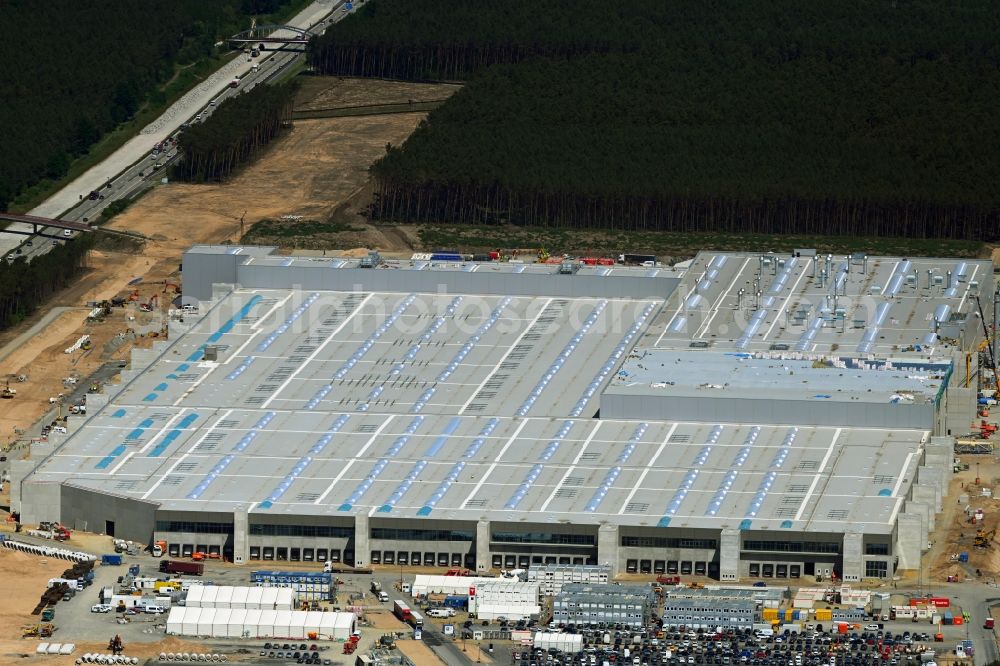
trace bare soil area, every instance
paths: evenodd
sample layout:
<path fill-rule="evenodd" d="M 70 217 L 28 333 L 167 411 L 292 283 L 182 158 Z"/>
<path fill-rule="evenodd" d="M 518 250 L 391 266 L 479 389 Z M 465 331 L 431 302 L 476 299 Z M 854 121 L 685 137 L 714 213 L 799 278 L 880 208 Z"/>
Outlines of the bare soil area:
<path fill-rule="evenodd" d="M 436 101 L 446 99 L 463 87 L 457 84 L 432 84 L 345 77 L 304 76 L 300 77 L 301 87 L 296 102 L 296 110 L 306 110 L 414 102 Z"/>
<path fill-rule="evenodd" d="M 943 501 L 943 511 L 936 519 L 936 527 L 931 537 L 933 544 L 929 559 L 929 579 L 924 582 L 940 583 L 946 582 L 949 576 L 958 576 L 963 581 L 977 578 L 976 571 L 980 572 L 979 578 L 985 581 L 993 581 L 1000 573 L 1000 538 L 995 536 L 1000 526 L 1000 498 L 982 496 L 982 488 L 989 488 L 994 494 L 1000 487 L 1000 463 L 991 455 L 960 455 L 961 462 L 969 464 L 969 470 L 958 472 L 951 480 L 948 495 Z M 992 535 L 990 548 L 975 548 L 974 543 L 978 529 Z M 970 522 L 970 516 L 977 508 L 984 511 L 984 520 L 976 523 Z M 958 561 L 958 555 L 963 552 L 968 553 L 969 561 L 965 563 Z M 968 502 L 960 501 L 963 494 L 968 496 Z M 977 486 L 976 479 L 977 473 L 980 481 Z"/>
<path fill-rule="evenodd" d="M 76 642 L 76 652 L 70 656 L 35 656 L 35 649 L 40 639 L 59 643 L 58 618 L 53 624 L 57 628 L 51 639 L 22 638 L 22 629 L 39 625 L 39 616 L 30 615 L 47 585 L 48 580 L 61 574 L 69 565 L 68 561 L 39 557 L 6 549 L 0 549 L 0 580 L 4 581 L 5 602 L 0 606 L 0 663 L 9 664 L 26 657 L 35 659 L 48 665 L 72 665 L 76 658 L 88 652 L 106 652 L 108 637 L 92 642 Z M 126 646 L 126 655 L 143 658 L 158 655 L 161 651 L 172 652 L 205 652 L 204 646 L 170 637 L 155 643 L 137 643 Z"/>

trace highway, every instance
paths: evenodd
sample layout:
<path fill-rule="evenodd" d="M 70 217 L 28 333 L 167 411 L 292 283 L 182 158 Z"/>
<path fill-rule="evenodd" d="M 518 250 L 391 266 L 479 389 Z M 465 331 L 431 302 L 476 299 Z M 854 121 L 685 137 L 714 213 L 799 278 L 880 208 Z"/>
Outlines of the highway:
<path fill-rule="evenodd" d="M 95 221 L 105 207 L 114 201 L 136 195 L 166 173 L 166 167 L 177 158 L 176 147 L 172 146 L 156 156 L 152 155 L 153 145 L 176 136 L 182 124 L 198 122 L 208 117 L 222 100 L 251 89 L 278 76 L 298 58 L 302 57 L 301 52 L 265 51 L 257 58 L 240 56 L 226 64 L 168 108 L 163 114 L 105 160 L 92 168 L 37 207 L 29 211 L 31 215 L 82 222 Z M 286 24 L 294 27 L 310 28 L 321 34 L 326 26 L 341 19 L 350 12 L 343 10 L 344 0 L 317 0 Z M 66 241 L 0 232 L 0 254 L 10 261 L 17 256 L 35 257 L 49 250 L 53 245 Z M 43 232 L 53 236 L 62 236 L 62 230 L 46 227 Z M 10 227 L 31 232 L 31 226 L 13 222 Z M 88 196 L 91 191 L 98 191 L 103 198 L 91 201 Z M 229 87 L 230 80 L 240 76 L 240 85 L 236 88 Z M 275 36 L 287 36 L 280 30 Z"/>

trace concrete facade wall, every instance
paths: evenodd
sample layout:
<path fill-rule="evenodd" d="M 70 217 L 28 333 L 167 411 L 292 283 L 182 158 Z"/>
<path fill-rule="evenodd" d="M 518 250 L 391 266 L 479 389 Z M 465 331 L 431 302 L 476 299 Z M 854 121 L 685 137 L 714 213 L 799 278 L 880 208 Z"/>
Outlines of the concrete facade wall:
<path fill-rule="evenodd" d="M 679 279 L 632 276 L 564 275 L 560 276 L 486 271 L 469 272 L 457 271 L 366 269 L 314 266 L 272 266 L 261 264 L 250 264 L 237 268 L 237 283 L 247 288 L 297 288 L 307 290 L 464 294 L 546 296 L 570 297 L 645 298 L 666 299 L 679 283 Z"/>
<path fill-rule="evenodd" d="M 898 557 L 898 569 L 916 569 L 920 564 L 920 559 L 923 548 L 926 543 L 926 536 L 922 528 L 923 522 L 920 514 L 905 512 L 899 515 L 897 519 L 897 534 L 896 553 Z"/>
<path fill-rule="evenodd" d="M 941 411 L 941 424 L 937 430 L 936 435 L 953 436 L 959 436 L 968 432 L 970 424 L 976 421 L 977 408 L 978 404 L 975 385 L 969 388 L 963 388 L 959 386 L 951 386 L 946 390 Z M 964 360 L 962 364 L 964 374 Z M 951 383 L 956 384 L 954 378 Z"/>
<path fill-rule="evenodd" d="M 320 260 L 288 266 L 259 263 L 245 263 L 249 256 L 192 252 L 184 254 L 184 295 L 203 301 L 212 298 L 212 284 L 239 284 L 247 288 L 332 290 L 339 291 L 396 292 L 573 297 L 640 298 L 667 299 L 680 283 L 679 277 L 648 278 L 641 275 L 614 275 L 604 276 L 584 274 L 562 275 L 483 271 L 392 269 L 336 268 L 332 260 Z"/>
<path fill-rule="evenodd" d="M 60 495 L 60 520 L 69 528 L 103 534 L 107 533 L 108 521 L 113 522 L 115 537 L 149 544 L 152 538 L 158 504 L 141 500 L 137 498 L 110 494 L 64 483 Z"/>
<path fill-rule="evenodd" d="M 212 285 L 217 283 L 232 284 L 237 281 L 237 265 L 246 259 L 237 255 L 217 254 L 205 254 L 194 252 L 186 252 L 183 256 L 183 264 L 184 296 L 202 301 L 210 300 L 213 294 Z"/>
<path fill-rule="evenodd" d="M 861 428 L 895 428 L 906 429 L 923 428 L 930 430 L 934 428 L 935 410 L 932 404 L 919 405 L 839 402 L 811 400 L 775 400 L 744 395 L 730 397 L 724 392 L 706 392 L 705 396 L 670 396 L 616 392 L 612 386 L 601 395 L 600 409 L 602 418 L 637 420 L 649 418 L 687 422 L 724 423 L 759 423 L 816 426 L 839 426 Z"/>

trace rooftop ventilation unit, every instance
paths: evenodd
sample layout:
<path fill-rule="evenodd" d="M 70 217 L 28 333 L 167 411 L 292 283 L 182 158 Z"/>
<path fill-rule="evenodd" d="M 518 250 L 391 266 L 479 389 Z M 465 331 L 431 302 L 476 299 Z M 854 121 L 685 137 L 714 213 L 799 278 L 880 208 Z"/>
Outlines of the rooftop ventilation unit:
<path fill-rule="evenodd" d="M 565 261 L 560 264 L 559 269 L 559 274 L 568 275 L 574 274 L 579 271 L 580 265 L 574 262 L 569 261 Z"/>
<path fill-rule="evenodd" d="M 377 251 L 369 251 L 367 256 L 361 258 L 359 264 L 359 268 L 376 268 L 382 263 L 382 259 Z"/>

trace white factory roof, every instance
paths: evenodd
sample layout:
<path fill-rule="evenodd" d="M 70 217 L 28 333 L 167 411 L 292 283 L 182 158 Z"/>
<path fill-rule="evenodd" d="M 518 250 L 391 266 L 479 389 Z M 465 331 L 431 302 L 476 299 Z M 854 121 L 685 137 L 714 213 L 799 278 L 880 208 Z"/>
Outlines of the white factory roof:
<path fill-rule="evenodd" d="M 979 293 L 992 298 L 993 279 L 990 261 L 848 255 L 794 256 L 790 253 L 769 255 L 705 251 L 696 256 L 667 306 L 654 321 L 641 346 L 686 349 L 706 345 L 713 349 L 748 352 L 776 350 L 862 355 L 953 350 L 954 341 L 934 336 L 949 324 L 970 315 L 976 310 L 975 298 Z"/>
<path fill-rule="evenodd" d="M 63 482 L 152 502 L 168 510 L 228 512 L 249 506 L 251 523 L 267 522 L 267 515 L 353 516 L 359 512 L 387 518 L 612 523 L 625 525 L 840 530 L 855 526 L 889 531 L 919 462 L 925 431 L 669 421 L 595 419 L 601 393 L 635 345 L 685 346 L 663 330 L 672 317 L 669 291 L 662 300 L 256 289 L 238 288 L 202 309 L 201 318 L 157 355 L 148 369 L 134 377 L 33 473 L 27 482 Z M 700 254 L 691 272 L 720 269 L 703 295 L 720 308 L 704 330 L 713 332 L 731 313 L 733 295 L 727 281 L 744 278 L 755 257 Z M 982 270 L 978 262 L 967 262 L 960 293 L 951 298 L 955 312 L 968 310 L 966 290 Z M 810 284 L 808 259 L 799 259 L 785 280 L 796 288 Z M 868 259 L 875 281 L 889 283 L 895 260 Z M 914 294 L 905 305 L 917 313 L 935 309 Z M 781 313 L 790 297 L 782 291 L 770 309 Z M 218 347 L 218 361 L 205 360 L 206 345 Z M 788 340 L 792 334 L 776 326 L 769 333 Z M 773 339 L 749 344 L 752 353 Z M 914 260 L 918 273 L 931 263 Z"/>
<path fill-rule="evenodd" d="M 762 351 L 752 352 L 695 351 L 666 349 L 643 349 L 631 354 L 612 382 L 616 393 L 636 393 L 666 396 L 694 396 L 710 400 L 718 396 L 743 395 L 759 399 L 801 399 L 822 402 L 841 402 L 858 401 L 887 404 L 932 404 L 946 387 L 953 366 L 950 362 L 925 358 L 867 359 L 833 354 L 820 358 L 795 352 Z"/>

